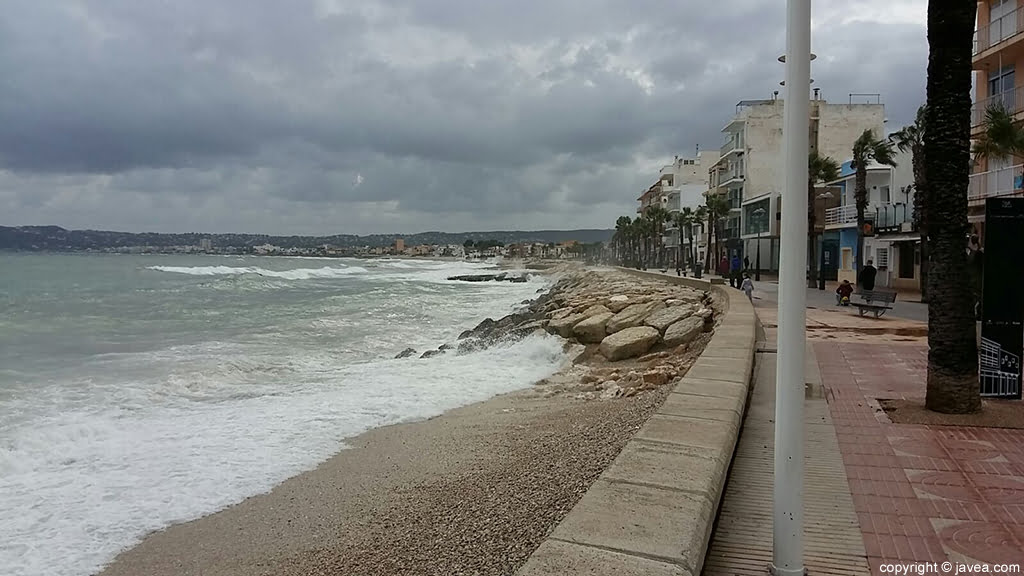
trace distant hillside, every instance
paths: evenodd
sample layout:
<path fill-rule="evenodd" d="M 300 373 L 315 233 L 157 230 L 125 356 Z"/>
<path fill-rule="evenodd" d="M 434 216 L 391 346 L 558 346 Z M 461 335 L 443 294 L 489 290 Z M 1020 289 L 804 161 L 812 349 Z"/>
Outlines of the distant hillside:
<path fill-rule="evenodd" d="M 201 239 L 208 238 L 213 246 L 218 248 L 235 247 L 239 248 L 270 244 L 284 248 L 309 248 L 325 245 L 340 247 L 389 246 L 398 238 L 403 238 L 406 246 L 422 244 L 462 244 L 467 240 L 496 240 L 505 244 L 525 242 L 552 243 L 575 240 L 584 243 L 609 241 L 614 231 L 595 229 L 569 230 L 467 232 L 463 233 L 429 232 L 413 234 L 377 234 L 364 236 L 343 234 L 328 236 L 276 236 L 253 234 L 206 234 L 192 233 L 174 234 L 152 233 L 134 233 L 88 230 L 69 230 L 56 226 L 30 226 L 8 227 L 0 226 L 0 250 L 35 251 L 68 251 L 101 250 L 142 246 L 161 248 L 198 245 Z"/>

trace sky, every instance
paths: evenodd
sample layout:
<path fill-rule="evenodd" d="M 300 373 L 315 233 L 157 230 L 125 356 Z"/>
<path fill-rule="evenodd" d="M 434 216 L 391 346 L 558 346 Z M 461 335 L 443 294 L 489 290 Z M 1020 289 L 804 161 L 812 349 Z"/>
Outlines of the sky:
<path fill-rule="evenodd" d="M 617 216 L 635 214 L 636 198 L 674 157 L 721 146 L 723 128 L 739 100 L 769 98 L 784 76 L 785 2 L 776 0 L 8 0 L 0 14 L 0 225 L 52 224 L 65 227 L 131 231 L 308 234 L 611 228 Z M 827 101 L 846 102 L 850 93 L 881 93 L 891 131 L 911 121 L 924 96 L 927 57 L 926 0 L 848 0 L 813 3 L 812 76 Z"/>

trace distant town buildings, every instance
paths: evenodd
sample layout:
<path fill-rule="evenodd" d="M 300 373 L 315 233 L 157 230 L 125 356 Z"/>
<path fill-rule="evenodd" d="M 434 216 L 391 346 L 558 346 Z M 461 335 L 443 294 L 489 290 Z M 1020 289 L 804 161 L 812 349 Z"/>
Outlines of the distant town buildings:
<path fill-rule="evenodd" d="M 210 252 L 212 249 L 212 242 L 210 238 L 201 238 L 199 245 L 200 250 L 206 252 Z"/>

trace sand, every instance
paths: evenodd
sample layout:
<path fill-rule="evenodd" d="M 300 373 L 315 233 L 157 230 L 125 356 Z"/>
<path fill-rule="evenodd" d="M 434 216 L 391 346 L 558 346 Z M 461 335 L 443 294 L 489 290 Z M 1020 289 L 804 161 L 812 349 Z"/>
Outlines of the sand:
<path fill-rule="evenodd" d="M 540 387 L 450 411 L 433 419 L 372 430 L 347 442 L 351 446 L 313 470 L 288 480 L 271 491 L 214 514 L 152 534 L 139 545 L 121 554 L 102 574 L 106 576 L 224 576 L 337 574 L 342 575 L 405 575 L 512 574 L 564 516 L 670 391 L 668 385 L 635 397 L 584 402 L 564 393 L 547 397 Z"/>

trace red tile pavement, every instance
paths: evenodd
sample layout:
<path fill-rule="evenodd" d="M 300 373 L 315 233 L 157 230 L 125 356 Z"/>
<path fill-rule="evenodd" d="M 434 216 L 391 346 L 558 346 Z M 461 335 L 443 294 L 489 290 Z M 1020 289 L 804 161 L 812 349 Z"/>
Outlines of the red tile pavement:
<path fill-rule="evenodd" d="M 914 345 L 814 342 L 814 346 L 870 564 L 874 574 L 881 574 L 880 564 L 892 562 L 916 562 L 1013 563 L 1024 564 L 1024 430 L 892 424 L 878 406 L 877 399 L 924 399 L 928 348 Z"/>

